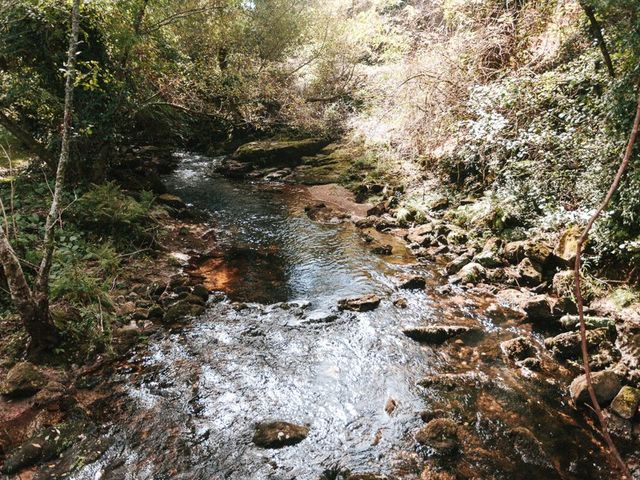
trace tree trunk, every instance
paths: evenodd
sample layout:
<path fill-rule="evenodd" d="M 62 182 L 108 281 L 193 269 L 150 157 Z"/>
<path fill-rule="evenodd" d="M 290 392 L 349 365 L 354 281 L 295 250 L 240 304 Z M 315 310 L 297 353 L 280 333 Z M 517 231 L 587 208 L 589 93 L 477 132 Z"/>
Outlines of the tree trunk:
<path fill-rule="evenodd" d="M 0 261 L 4 270 L 12 300 L 30 337 L 32 353 L 50 349 L 58 343 L 59 339 L 58 331 L 52 321 L 49 308 L 49 275 L 53 256 L 55 227 L 60 213 L 59 203 L 64 183 L 66 167 L 69 159 L 69 145 L 71 132 L 73 96 L 77 47 L 79 32 L 79 12 L 81 0 L 74 0 L 72 10 L 72 32 L 69 44 L 65 90 L 65 104 L 62 131 L 62 145 L 57 169 L 55 185 L 51 206 L 46 220 L 43 258 L 36 277 L 34 288 L 30 289 L 19 260 L 7 237 L 4 227 L 0 224 Z"/>
<path fill-rule="evenodd" d="M 591 32 L 599 47 L 608 72 L 611 78 L 615 78 L 615 71 L 609 51 L 602 33 L 602 28 L 595 15 L 595 11 L 593 7 L 585 2 L 585 0 L 580 0 L 580 4 L 589 20 Z"/>
<path fill-rule="evenodd" d="M 69 159 L 69 148 L 72 126 L 74 86 L 76 73 L 76 57 L 79 32 L 79 11 L 81 0 L 74 0 L 72 10 L 72 31 L 68 51 L 65 90 L 65 101 L 62 130 L 61 151 L 57 168 L 54 192 L 49 212 L 45 223 L 44 252 L 36 280 L 35 289 L 39 305 L 48 305 L 49 276 L 52 262 L 54 247 L 55 229 L 60 212 L 60 199 L 64 186 L 66 170 Z"/>

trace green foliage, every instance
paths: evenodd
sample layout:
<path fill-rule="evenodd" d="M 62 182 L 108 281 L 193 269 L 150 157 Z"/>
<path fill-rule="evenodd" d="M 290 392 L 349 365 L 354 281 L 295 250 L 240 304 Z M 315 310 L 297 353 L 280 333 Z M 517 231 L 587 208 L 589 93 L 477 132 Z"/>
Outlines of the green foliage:
<path fill-rule="evenodd" d="M 115 182 L 107 182 L 99 185 L 95 185 L 74 203 L 72 213 L 78 224 L 99 238 L 109 237 L 117 245 L 147 246 L 152 242 L 157 231 L 158 226 L 150 216 L 152 197 L 151 193 L 143 193 L 139 201 L 124 193 Z"/>

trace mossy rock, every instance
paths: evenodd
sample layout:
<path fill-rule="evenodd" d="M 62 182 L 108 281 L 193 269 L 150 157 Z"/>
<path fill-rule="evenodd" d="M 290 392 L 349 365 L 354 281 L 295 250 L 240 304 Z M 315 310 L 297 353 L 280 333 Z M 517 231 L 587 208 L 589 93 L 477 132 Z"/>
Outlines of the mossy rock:
<path fill-rule="evenodd" d="M 163 320 L 166 323 L 173 323 L 181 320 L 187 317 L 191 317 L 201 315 L 205 310 L 204 305 L 191 303 L 187 300 L 183 300 L 171 306 L 165 313 Z"/>
<path fill-rule="evenodd" d="M 299 165 L 302 161 L 302 157 L 315 154 L 328 144 L 328 140 L 319 138 L 311 138 L 300 140 L 270 140 L 250 142 L 239 147 L 230 157 L 237 162 L 250 163 L 260 167 L 277 167 L 294 166 Z"/>
<path fill-rule="evenodd" d="M 32 395 L 44 387 L 46 380 L 41 371 L 34 365 L 29 362 L 20 362 L 13 367 L 8 373 L 2 385 L 0 393 L 12 397 L 20 397 Z"/>

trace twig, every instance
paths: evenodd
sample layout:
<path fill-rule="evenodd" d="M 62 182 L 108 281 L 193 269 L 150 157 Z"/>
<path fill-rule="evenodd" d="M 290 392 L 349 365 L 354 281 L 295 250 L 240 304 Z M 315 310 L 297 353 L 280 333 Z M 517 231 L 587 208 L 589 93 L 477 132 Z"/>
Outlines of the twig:
<path fill-rule="evenodd" d="M 603 435 L 611 453 L 623 474 L 622 478 L 630 480 L 632 478 L 629 470 L 616 447 L 609 433 L 606 419 L 603 414 L 593 386 L 590 369 L 586 335 L 586 326 L 584 316 L 584 306 L 581 291 L 581 259 L 582 247 L 589 237 L 589 233 L 595 222 L 607 207 L 619 186 L 623 175 L 631 159 L 640 124 L 640 97 L 639 97 L 633 126 L 623 158 L 613 181 L 602 203 L 589 220 L 576 245 L 576 258 L 574 267 L 575 295 L 578 310 L 582 356 L 588 392 L 595 412 L 601 425 Z"/>

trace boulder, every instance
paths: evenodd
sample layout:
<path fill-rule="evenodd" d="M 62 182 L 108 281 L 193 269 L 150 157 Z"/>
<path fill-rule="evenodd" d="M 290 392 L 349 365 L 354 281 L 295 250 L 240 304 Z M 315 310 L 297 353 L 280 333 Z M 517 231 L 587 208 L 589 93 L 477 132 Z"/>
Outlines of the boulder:
<path fill-rule="evenodd" d="M 160 195 L 155 199 L 159 203 L 178 210 L 186 208 L 186 204 L 184 202 L 181 198 L 175 195 L 166 193 Z"/>
<path fill-rule="evenodd" d="M 567 266 L 575 262 L 577 243 L 581 233 L 580 229 L 576 227 L 572 227 L 565 230 L 561 235 L 555 247 L 553 252 L 555 256 L 564 261 Z"/>
<path fill-rule="evenodd" d="M 392 246 L 387 244 L 376 244 L 371 247 L 371 252 L 378 255 L 391 255 L 392 253 Z"/>
<path fill-rule="evenodd" d="M 433 211 L 438 211 L 446 209 L 449 205 L 449 201 L 447 197 L 442 196 L 435 199 L 429 203 L 429 209 Z"/>
<path fill-rule="evenodd" d="M 209 296 L 209 289 L 207 288 L 203 285 L 202 284 L 198 284 L 193 287 L 192 291 L 193 295 L 200 297 L 205 303 L 208 300 Z"/>
<path fill-rule="evenodd" d="M 44 387 L 46 383 L 46 379 L 42 373 L 36 366 L 29 362 L 20 362 L 10 369 L 1 387 L 0 393 L 10 397 L 20 397 L 33 395 Z"/>
<path fill-rule="evenodd" d="M 437 418 L 430 421 L 416 432 L 415 437 L 416 442 L 422 446 L 430 449 L 433 454 L 440 456 L 446 456 L 455 453 L 459 447 L 459 427 L 454 421 L 446 418 Z"/>
<path fill-rule="evenodd" d="M 605 405 L 612 401 L 621 389 L 622 386 L 618 375 L 610 370 L 605 370 L 598 372 L 592 373 L 591 377 L 597 400 L 601 405 Z M 590 403 L 590 398 L 587 387 L 586 375 L 583 374 L 573 380 L 569 388 L 570 394 L 572 399 L 576 405 L 581 405 L 586 403 Z"/>
<path fill-rule="evenodd" d="M 411 339 L 421 342 L 433 344 L 441 344 L 449 339 L 471 333 L 476 333 L 480 329 L 464 326 L 438 325 L 432 325 L 434 326 L 413 327 L 403 329 L 403 333 Z"/>
<path fill-rule="evenodd" d="M 314 138 L 300 140 L 274 140 L 256 141 L 245 144 L 239 147 L 230 157 L 232 160 L 257 166 L 262 168 L 271 167 L 290 167 L 298 165 L 302 162 L 302 157 L 312 155 L 318 152 L 329 143 L 326 139 Z"/>
<path fill-rule="evenodd" d="M 500 257 L 495 251 L 488 250 L 484 250 L 476 255 L 473 260 L 475 262 L 486 268 L 496 268 L 500 267 L 504 265 L 504 261 Z"/>
<path fill-rule="evenodd" d="M 168 308 L 164 315 L 163 320 L 166 323 L 173 323 L 182 320 L 187 317 L 197 316 L 203 314 L 206 308 L 202 305 L 197 303 L 191 303 L 187 300 L 182 300 Z"/>
<path fill-rule="evenodd" d="M 542 273 L 536 269 L 534 265 L 531 260 L 526 256 L 517 266 L 515 270 L 515 279 L 518 285 L 531 287 L 539 285 L 542 281 Z"/>
<path fill-rule="evenodd" d="M 397 284 L 399 288 L 406 289 L 424 289 L 426 286 L 426 280 L 423 276 L 412 274 L 404 274 L 397 277 Z"/>
<path fill-rule="evenodd" d="M 478 283 L 486 277 L 486 272 L 485 268 L 481 265 L 473 262 L 468 264 L 461 268 L 457 275 L 460 282 L 465 283 Z"/>
<path fill-rule="evenodd" d="M 613 400 L 610 406 L 610 409 L 619 416 L 625 419 L 630 420 L 637 414 L 640 403 L 640 390 L 629 386 L 624 386 L 618 393 Z"/>
<path fill-rule="evenodd" d="M 341 310 L 349 310 L 362 312 L 366 311 L 370 311 L 376 309 L 379 305 L 381 301 L 380 297 L 374 294 L 370 294 L 359 297 L 355 297 L 343 299 L 338 301 L 338 308 Z"/>
<path fill-rule="evenodd" d="M 545 339 L 544 345 L 556 359 L 565 360 L 577 358 L 581 353 L 581 342 L 580 333 L 576 331 L 560 333 L 559 335 Z M 589 330 L 586 335 L 588 348 L 590 352 L 596 351 L 602 343 L 608 340 L 608 329 L 604 328 Z"/>
<path fill-rule="evenodd" d="M 552 281 L 552 288 L 554 293 L 559 297 L 571 297 L 574 293 L 574 279 L 575 275 L 573 270 L 563 270 L 555 274 Z"/>
<path fill-rule="evenodd" d="M 410 229 L 405 236 L 406 241 L 412 244 L 414 243 L 420 246 L 429 246 L 433 243 L 434 235 L 434 224 L 429 223 Z"/>
<path fill-rule="evenodd" d="M 467 254 L 462 254 L 455 258 L 450 262 L 446 265 L 445 269 L 448 275 L 453 275 L 458 273 L 461 269 L 472 261 L 472 257 Z"/>
<path fill-rule="evenodd" d="M 557 317 L 553 311 L 553 302 L 547 295 L 537 295 L 535 296 L 524 300 L 521 306 L 525 314 L 527 320 L 535 323 L 542 322 L 548 322 L 553 320 Z"/>
<path fill-rule="evenodd" d="M 269 422 L 259 423 L 256 427 L 253 439 L 253 443 L 258 446 L 264 448 L 280 448 L 286 446 L 294 445 L 305 439 L 308 435 L 309 431 L 309 427 L 282 421 Z"/>
<path fill-rule="evenodd" d="M 504 257 L 512 264 L 518 264 L 525 258 L 529 258 L 536 267 L 537 269 L 541 269 L 544 265 L 548 263 L 552 256 L 552 249 L 543 242 L 531 240 L 526 240 L 524 241 L 520 241 L 510 242 L 505 245 L 503 251 Z"/>
<path fill-rule="evenodd" d="M 519 337 L 501 342 L 500 347 L 504 355 L 511 360 L 523 360 L 535 356 L 536 350 L 534 343 L 529 337 L 520 336 Z"/>

